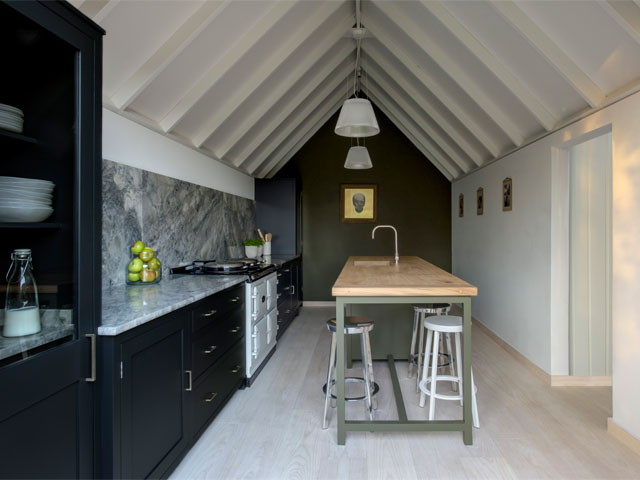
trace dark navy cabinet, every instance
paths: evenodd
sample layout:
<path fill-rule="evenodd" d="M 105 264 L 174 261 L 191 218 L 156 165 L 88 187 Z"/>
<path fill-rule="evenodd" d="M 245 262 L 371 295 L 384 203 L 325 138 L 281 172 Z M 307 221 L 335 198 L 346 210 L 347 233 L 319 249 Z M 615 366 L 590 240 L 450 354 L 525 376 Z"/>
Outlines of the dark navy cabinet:
<path fill-rule="evenodd" d="M 278 267 L 277 274 L 278 284 L 277 288 L 278 296 L 278 327 L 277 340 L 281 337 L 289 326 L 295 317 L 299 314 L 299 310 L 302 305 L 302 273 L 300 256 L 284 263 Z"/>
<path fill-rule="evenodd" d="M 283 179 L 255 179 L 256 218 L 257 224 L 264 233 L 269 232 L 273 234 L 272 245 L 272 255 L 295 255 L 300 254 L 302 249 L 301 194 L 295 179 L 287 178 Z"/>

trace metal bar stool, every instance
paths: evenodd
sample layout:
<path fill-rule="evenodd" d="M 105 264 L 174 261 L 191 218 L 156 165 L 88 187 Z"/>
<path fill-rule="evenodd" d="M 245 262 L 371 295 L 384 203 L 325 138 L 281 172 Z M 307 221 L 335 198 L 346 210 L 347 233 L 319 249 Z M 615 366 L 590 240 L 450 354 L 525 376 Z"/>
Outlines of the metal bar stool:
<path fill-rule="evenodd" d="M 369 413 L 369 418 L 373 421 L 373 413 L 375 397 L 379 390 L 379 386 L 374 382 L 373 367 L 370 342 L 369 333 L 374 327 L 374 321 L 363 317 L 353 316 L 346 316 L 344 331 L 345 335 L 360 335 L 363 374 L 363 378 L 357 377 L 346 377 L 344 382 L 363 382 L 365 387 L 365 395 L 356 397 L 345 398 L 345 401 L 360 401 L 365 400 L 365 411 Z M 323 387 L 325 398 L 323 424 L 323 429 L 328 428 L 328 407 L 331 399 L 336 399 L 335 395 L 331 392 L 332 388 L 335 384 L 336 372 L 336 350 L 337 346 L 336 325 L 336 319 L 332 318 L 327 321 L 327 328 L 331 332 L 332 336 L 328 366 L 327 378 L 327 382 Z"/>
<path fill-rule="evenodd" d="M 424 332 L 422 327 L 422 323 L 427 316 L 434 315 L 448 315 L 451 305 L 444 303 L 438 304 L 419 304 L 413 305 L 414 311 L 414 319 L 409 357 L 408 375 L 411 377 L 414 365 L 417 365 L 416 386 L 416 392 L 420 391 L 418 387 L 422 371 L 422 363 L 424 343 Z M 450 360 L 451 344 L 449 336 L 446 336 L 448 354 L 443 352 L 439 354 L 448 360 L 439 363 L 438 367 L 450 366 Z M 419 335 L 418 352 L 416 355 L 416 343 Z"/>
<path fill-rule="evenodd" d="M 463 320 L 461 316 L 434 316 L 426 317 L 423 321 L 423 326 L 427 330 L 426 351 L 432 349 L 431 362 L 431 376 L 428 376 L 429 356 L 425 354 L 421 380 L 419 384 L 420 392 L 420 408 L 425 406 L 426 395 L 430 396 L 429 415 L 429 420 L 434 420 L 436 399 L 447 400 L 459 400 L 462 406 L 463 400 L 463 384 L 461 363 L 462 359 L 461 338 L 463 327 Z M 456 364 L 457 376 L 451 371 L 451 375 L 437 375 L 437 361 L 441 334 L 453 334 L 455 339 L 455 356 L 449 359 Z M 458 394 L 436 394 L 436 386 L 438 381 L 450 381 L 458 384 Z M 479 429 L 479 423 L 476 396 L 476 388 L 473 377 L 473 369 L 471 369 L 472 405 L 473 426 Z"/>

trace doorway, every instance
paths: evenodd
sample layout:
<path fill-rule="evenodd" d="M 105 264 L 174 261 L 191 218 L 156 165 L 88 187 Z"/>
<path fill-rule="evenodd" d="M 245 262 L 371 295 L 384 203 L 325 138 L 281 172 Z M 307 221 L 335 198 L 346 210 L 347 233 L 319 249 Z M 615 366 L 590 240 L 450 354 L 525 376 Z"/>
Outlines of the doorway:
<path fill-rule="evenodd" d="M 610 132 L 590 139 L 569 148 L 570 189 L 569 238 L 569 371 L 570 376 L 599 377 L 611 375 L 611 231 L 611 194 L 612 136 Z"/>

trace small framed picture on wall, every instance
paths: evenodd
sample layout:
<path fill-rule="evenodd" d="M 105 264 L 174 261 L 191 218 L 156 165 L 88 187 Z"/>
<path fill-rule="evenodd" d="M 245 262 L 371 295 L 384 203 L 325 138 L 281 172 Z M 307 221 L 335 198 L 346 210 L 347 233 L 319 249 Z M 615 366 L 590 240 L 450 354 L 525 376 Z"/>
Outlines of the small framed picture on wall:
<path fill-rule="evenodd" d="M 377 211 L 378 193 L 376 184 L 340 184 L 340 223 L 377 223 Z"/>
<path fill-rule="evenodd" d="M 502 211 L 511 211 L 513 203 L 513 196 L 512 179 L 508 177 L 503 180 L 502 193 Z"/>
<path fill-rule="evenodd" d="M 459 196 L 459 206 L 458 204 L 459 210 L 459 217 L 463 217 L 464 215 L 464 196 L 465 195 L 461 194 Z"/>
<path fill-rule="evenodd" d="M 481 187 L 477 189 L 477 215 L 483 215 L 484 203 L 484 192 L 482 187 Z"/>

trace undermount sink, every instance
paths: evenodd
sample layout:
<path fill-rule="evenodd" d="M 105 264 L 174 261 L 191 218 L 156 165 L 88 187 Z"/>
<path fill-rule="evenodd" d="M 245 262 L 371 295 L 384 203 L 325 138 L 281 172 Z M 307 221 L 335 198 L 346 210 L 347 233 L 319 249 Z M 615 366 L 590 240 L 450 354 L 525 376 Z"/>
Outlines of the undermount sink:
<path fill-rule="evenodd" d="M 354 266 L 359 267 L 373 267 L 390 266 L 391 262 L 388 260 L 358 260 L 354 261 Z"/>

